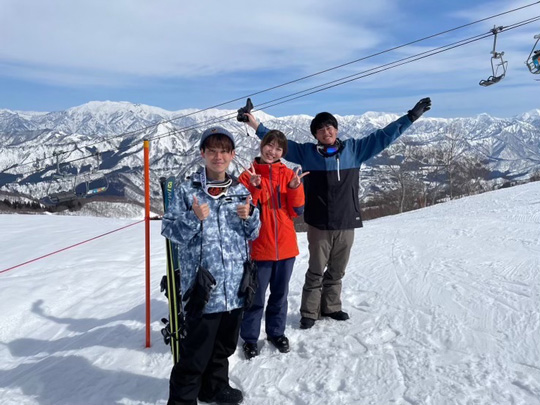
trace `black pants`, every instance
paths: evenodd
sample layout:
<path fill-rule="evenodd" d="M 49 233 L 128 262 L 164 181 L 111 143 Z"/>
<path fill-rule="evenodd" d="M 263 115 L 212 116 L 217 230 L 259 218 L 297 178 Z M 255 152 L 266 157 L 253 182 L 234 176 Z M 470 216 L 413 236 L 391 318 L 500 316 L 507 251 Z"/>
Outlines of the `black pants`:
<path fill-rule="evenodd" d="M 229 384 L 228 371 L 229 364 L 228 359 L 235 351 L 237 344 L 243 309 L 237 309 L 230 312 L 223 312 L 203 315 L 201 319 L 187 320 L 187 337 L 180 342 L 180 360 L 172 369 L 170 383 L 169 405 L 174 404 L 196 405 L 199 394 L 211 398 Z"/>

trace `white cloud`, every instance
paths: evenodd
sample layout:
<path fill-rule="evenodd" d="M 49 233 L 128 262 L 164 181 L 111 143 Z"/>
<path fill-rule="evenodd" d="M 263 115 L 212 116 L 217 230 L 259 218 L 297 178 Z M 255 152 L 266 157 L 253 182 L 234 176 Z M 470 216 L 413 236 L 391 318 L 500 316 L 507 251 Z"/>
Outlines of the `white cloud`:
<path fill-rule="evenodd" d="M 116 0 L 112 2 L 100 1 L 50 1 L 8 0 L 3 3 L 0 15 L 0 36 L 10 39 L 0 44 L 0 59 L 5 62 L 58 68 L 109 71 L 115 73 L 154 76 L 197 76 L 267 68 L 273 66 L 294 66 L 306 69 L 314 65 L 325 66 L 377 45 L 380 40 L 376 32 L 367 28 L 365 23 L 381 17 L 393 7 L 390 1 L 380 2 L 370 6 L 341 1 L 323 4 L 306 1 L 289 1 L 279 0 L 268 3 L 249 3 L 237 1 L 211 2 Z"/>

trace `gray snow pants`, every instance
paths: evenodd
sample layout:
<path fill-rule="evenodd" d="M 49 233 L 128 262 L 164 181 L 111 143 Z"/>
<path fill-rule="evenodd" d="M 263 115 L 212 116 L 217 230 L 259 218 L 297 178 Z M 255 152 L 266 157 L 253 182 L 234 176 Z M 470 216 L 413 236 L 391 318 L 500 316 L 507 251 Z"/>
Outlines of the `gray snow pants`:
<path fill-rule="evenodd" d="M 305 283 L 303 287 L 301 306 L 300 312 L 302 317 L 318 319 L 321 313 L 325 314 L 340 311 L 342 307 L 341 298 L 342 282 L 349 259 L 351 247 L 354 241 L 354 229 L 338 230 L 321 230 L 312 226 L 308 225 L 307 235 L 309 248 L 309 266 L 305 276 Z"/>

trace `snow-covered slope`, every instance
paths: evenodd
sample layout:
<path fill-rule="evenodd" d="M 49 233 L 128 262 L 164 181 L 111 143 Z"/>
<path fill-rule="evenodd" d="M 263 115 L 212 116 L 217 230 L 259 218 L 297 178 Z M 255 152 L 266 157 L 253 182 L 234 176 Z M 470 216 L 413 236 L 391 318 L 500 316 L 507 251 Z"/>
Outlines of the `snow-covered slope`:
<path fill-rule="evenodd" d="M 261 356 L 247 362 L 238 351 L 231 358 L 230 382 L 244 391 L 246 405 L 356 405 L 360 404 L 433 405 L 540 405 L 540 181 L 441 204 L 425 209 L 367 222 L 357 232 L 343 288 L 343 306 L 352 317 L 344 323 L 322 319 L 311 330 L 299 330 L 299 303 L 308 258 L 306 234 L 298 234 L 300 249 L 290 286 L 287 332 L 293 351 L 282 355 L 265 341 L 264 330 L 260 337 Z M 165 267 L 164 246 L 159 221 L 152 221 L 151 265 L 152 348 L 144 349 L 144 226 L 140 224 L 21 267 L 2 272 L 6 268 L 134 222 L 129 220 L 77 217 L 0 215 L 1 282 L 0 309 L 0 403 L 10 405 L 166 404 L 171 356 L 161 339 L 159 319 L 167 313 L 166 299 L 159 291 L 159 283 Z"/>

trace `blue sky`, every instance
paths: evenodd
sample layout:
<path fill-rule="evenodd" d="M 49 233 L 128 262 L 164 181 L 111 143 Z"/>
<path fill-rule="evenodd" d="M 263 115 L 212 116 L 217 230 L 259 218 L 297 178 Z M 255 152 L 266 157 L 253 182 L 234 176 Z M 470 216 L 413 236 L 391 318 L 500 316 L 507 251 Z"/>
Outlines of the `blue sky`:
<path fill-rule="evenodd" d="M 275 0 L 271 2 L 150 0 L 47 0 L 0 0 L 0 109 L 35 111 L 56 111 L 98 100 L 125 101 L 150 105 L 174 111 L 186 108 L 205 108 L 253 93 L 492 15 L 529 4 L 534 1 L 483 1 L 381 0 L 369 2 L 353 0 L 316 1 L 312 0 Z M 493 45 L 493 36 L 434 56 L 264 110 L 270 115 L 313 114 L 324 110 L 343 115 L 375 111 L 403 113 L 421 98 L 429 95 L 433 101 L 433 117 L 473 116 L 484 112 L 495 116 L 509 117 L 540 107 L 537 95 L 540 84 L 523 64 L 534 44 L 534 35 L 540 34 L 540 21 L 525 26 L 498 34 L 497 48 L 508 62 L 508 72 L 503 81 L 485 89 L 477 83 L 491 75 L 490 55 Z M 487 32 L 495 25 L 508 26 L 540 14 L 540 4 L 429 40 L 424 41 L 253 97 L 255 106 L 405 57 Z M 244 102 L 236 102 L 222 107 L 234 110 Z"/>

